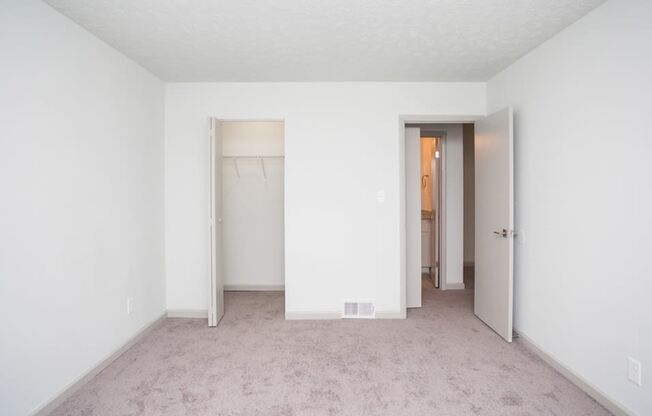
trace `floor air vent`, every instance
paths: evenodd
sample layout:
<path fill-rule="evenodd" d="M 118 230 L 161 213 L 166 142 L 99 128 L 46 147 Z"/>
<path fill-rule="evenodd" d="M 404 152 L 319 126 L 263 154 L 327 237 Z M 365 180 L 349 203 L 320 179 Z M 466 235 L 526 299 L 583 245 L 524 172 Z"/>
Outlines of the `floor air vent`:
<path fill-rule="evenodd" d="M 373 319 L 375 316 L 375 311 L 374 306 L 372 302 L 344 302 L 344 309 L 343 318 L 368 319 Z"/>

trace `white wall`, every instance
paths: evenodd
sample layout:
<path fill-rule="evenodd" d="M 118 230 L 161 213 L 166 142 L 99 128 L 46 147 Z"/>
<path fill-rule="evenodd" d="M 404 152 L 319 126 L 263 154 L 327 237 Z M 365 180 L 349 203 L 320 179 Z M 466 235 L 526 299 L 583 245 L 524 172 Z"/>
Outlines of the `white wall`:
<path fill-rule="evenodd" d="M 636 415 L 652 415 L 652 310 L 649 297 L 652 292 L 652 242 L 652 194 L 650 190 L 652 142 L 649 119 L 652 112 L 652 3 L 647 0 L 623 0 L 607 2 L 523 58 L 488 83 L 488 105 L 490 112 L 511 104 L 515 110 L 515 168 L 516 226 L 525 236 L 515 248 L 515 325 L 518 330 L 583 378 Z M 643 362 L 643 387 L 638 387 L 627 380 L 627 359 L 629 355 Z"/>
<path fill-rule="evenodd" d="M 222 145 L 222 153 L 226 156 L 241 155 L 264 156 L 280 156 L 284 155 L 284 123 L 281 121 L 221 121 Z"/>
<path fill-rule="evenodd" d="M 446 205 L 444 213 L 445 219 L 443 248 L 443 253 L 445 264 L 444 277 L 445 281 L 444 289 L 463 289 L 464 241 L 464 203 L 463 182 L 464 178 L 463 165 L 463 124 L 440 125 L 446 135 L 444 142 L 444 158 L 443 167 L 445 175 L 444 201 Z"/>
<path fill-rule="evenodd" d="M 3 323 L 0 329 L 0 415 L 25 415 L 40 407 L 134 335 L 142 327 L 163 314 L 165 307 L 163 252 L 163 86 L 160 81 L 40 1 L 3 1 L 0 12 L 0 196 L 0 315 Z M 134 297 L 134 313 L 126 315 L 126 298 Z"/>
<path fill-rule="evenodd" d="M 233 159 L 226 159 L 223 164 L 223 219 L 224 283 L 227 289 L 280 289 L 284 284 L 284 160 L 276 158 L 265 158 L 264 162 L 266 177 L 264 177 L 261 162 L 256 159 L 237 159 L 238 176 Z M 284 123 L 269 121 L 243 122 L 226 121 L 221 123 L 222 128 L 223 154 L 227 156 L 282 156 L 284 152 Z"/>
<path fill-rule="evenodd" d="M 422 307 L 422 302 L 422 224 L 421 157 L 421 142 L 420 129 L 415 127 L 406 127 L 404 136 L 405 144 L 405 196 L 406 202 L 405 206 L 406 262 L 406 304 L 407 308 Z"/>
<path fill-rule="evenodd" d="M 363 297 L 375 300 L 378 311 L 396 312 L 400 311 L 399 131 L 399 114 L 485 114 L 485 84 L 481 83 L 176 83 L 166 85 L 166 253 L 168 309 L 205 309 L 207 302 L 208 245 L 207 219 L 207 119 L 208 115 L 228 119 L 285 119 L 285 250 L 286 312 L 340 312 L 342 299 Z M 378 189 L 386 190 L 386 202 L 375 201 Z"/>
<path fill-rule="evenodd" d="M 463 194 L 464 216 L 463 222 L 464 234 L 463 251 L 464 249 L 464 264 L 473 264 L 475 260 L 475 194 L 474 145 L 474 124 L 463 124 Z"/>

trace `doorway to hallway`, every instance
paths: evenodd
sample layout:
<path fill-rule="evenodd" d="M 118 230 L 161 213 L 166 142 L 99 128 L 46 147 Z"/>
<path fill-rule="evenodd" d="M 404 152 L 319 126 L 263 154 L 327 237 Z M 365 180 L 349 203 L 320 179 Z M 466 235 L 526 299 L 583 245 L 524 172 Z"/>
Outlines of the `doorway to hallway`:
<path fill-rule="evenodd" d="M 402 144 L 404 169 L 401 194 L 406 198 L 402 210 L 405 237 L 404 254 L 400 258 L 405 261 L 405 307 L 417 308 L 422 306 L 422 289 L 430 284 L 422 278 L 426 269 L 435 290 L 464 290 L 467 282 L 473 285 L 474 314 L 508 342 L 512 341 L 513 303 L 513 240 L 515 236 L 513 214 L 513 112 L 509 108 L 485 117 L 475 117 L 470 120 L 436 120 L 431 122 L 401 119 L 404 127 Z M 439 175 L 431 169 L 437 163 L 422 154 L 421 150 L 429 145 L 423 139 L 441 138 L 441 171 Z M 436 238 L 431 240 L 423 235 L 433 231 Z M 434 205 L 433 191 L 438 192 L 438 204 Z M 473 156 L 464 155 L 470 146 L 473 150 Z M 435 186 L 432 180 L 433 176 L 440 181 Z"/>

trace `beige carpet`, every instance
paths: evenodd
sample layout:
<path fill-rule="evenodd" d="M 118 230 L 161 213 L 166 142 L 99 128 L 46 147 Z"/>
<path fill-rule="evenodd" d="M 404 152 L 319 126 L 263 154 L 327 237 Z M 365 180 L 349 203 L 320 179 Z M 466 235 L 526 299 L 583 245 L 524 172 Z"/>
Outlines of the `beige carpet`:
<path fill-rule="evenodd" d="M 559 415 L 609 415 L 607 411 L 519 344 L 506 344 L 472 314 L 472 294 L 470 290 L 444 293 L 429 289 L 424 292 L 424 308 L 410 311 L 408 320 L 342 321 L 284 321 L 283 316 L 284 301 L 282 293 L 227 293 L 226 314 L 218 328 L 207 328 L 205 320 L 171 319 L 126 353 L 55 411 L 53 415 L 200 415 L 259 416 L 340 415 L 452 415 Z"/>

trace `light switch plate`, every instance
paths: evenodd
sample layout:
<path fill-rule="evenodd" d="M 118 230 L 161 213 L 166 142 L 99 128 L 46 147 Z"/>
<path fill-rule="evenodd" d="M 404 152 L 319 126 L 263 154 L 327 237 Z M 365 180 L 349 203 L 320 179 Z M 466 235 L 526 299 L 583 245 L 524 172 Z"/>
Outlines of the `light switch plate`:
<path fill-rule="evenodd" d="M 377 193 L 377 200 L 380 204 L 381 203 L 385 202 L 386 196 L 385 191 L 383 190 L 378 190 Z"/>
<path fill-rule="evenodd" d="M 517 242 L 521 245 L 524 245 L 526 240 L 526 233 L 524 229 L 518 229 L 517 232 L 516 238 Z"/>
<path fill-rule="evenodd" d="M 628 357 L 628 379 L 636 385 L 641 386 L 642 384 L 642 367 L 640 361 L 637 360 L 631 357 Z"/>

